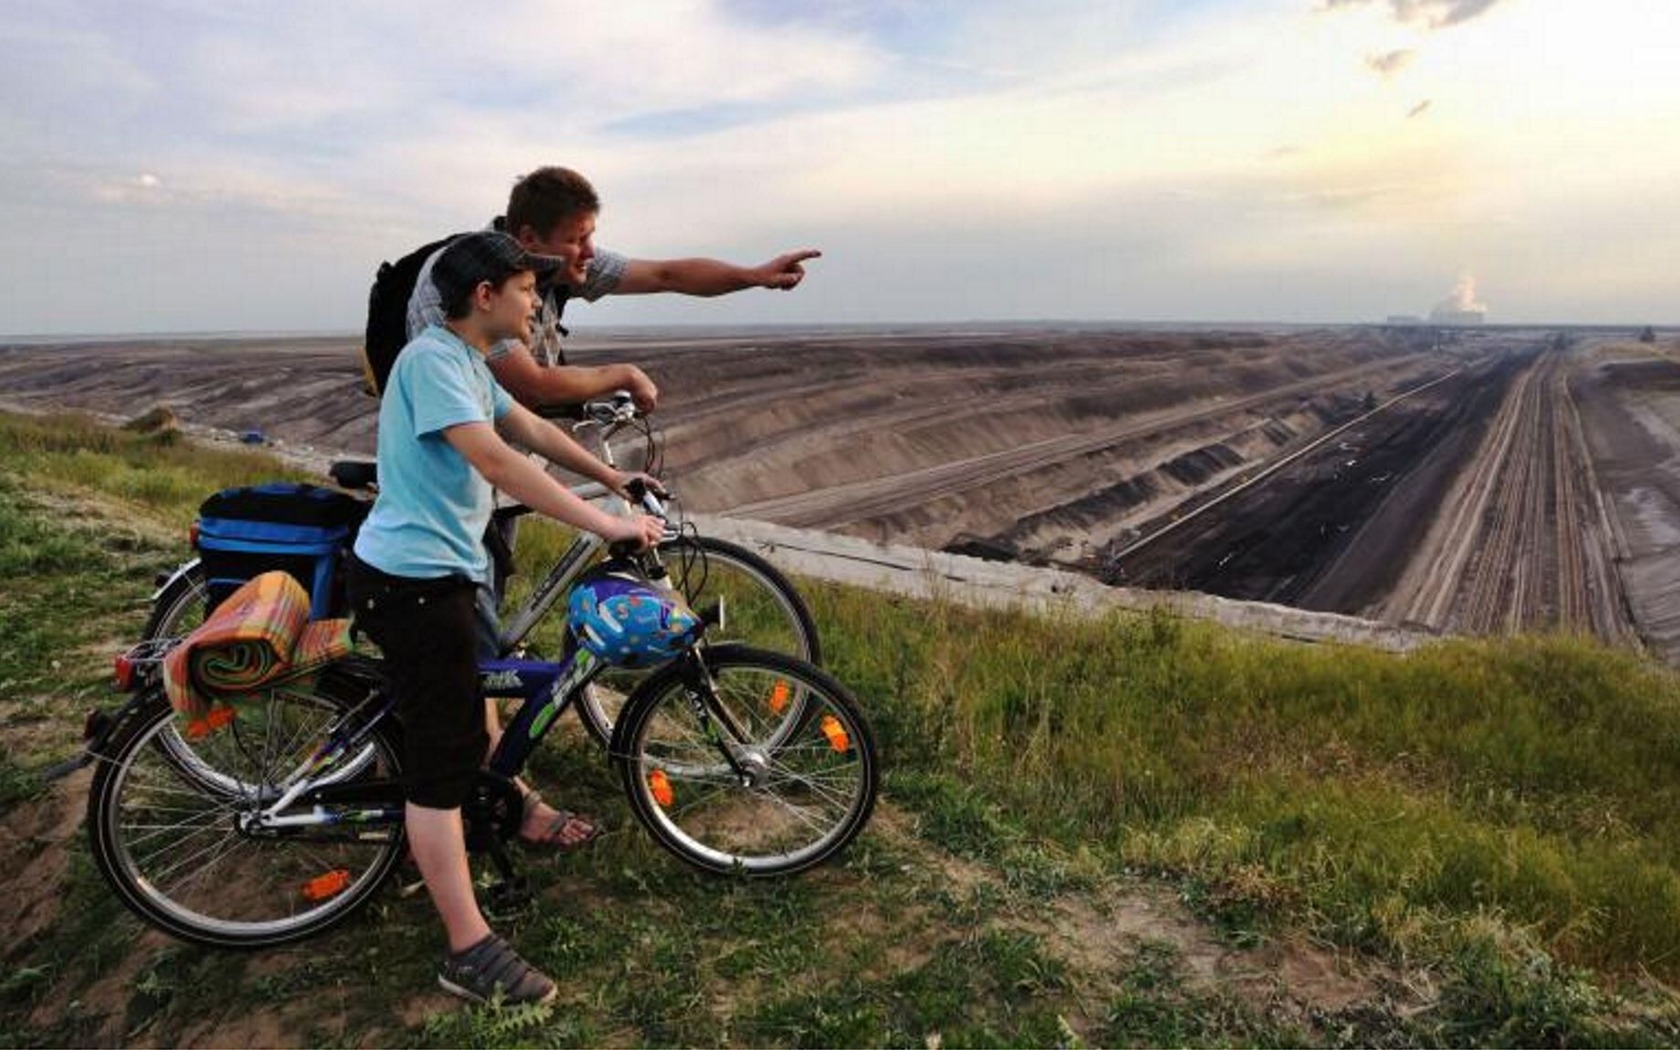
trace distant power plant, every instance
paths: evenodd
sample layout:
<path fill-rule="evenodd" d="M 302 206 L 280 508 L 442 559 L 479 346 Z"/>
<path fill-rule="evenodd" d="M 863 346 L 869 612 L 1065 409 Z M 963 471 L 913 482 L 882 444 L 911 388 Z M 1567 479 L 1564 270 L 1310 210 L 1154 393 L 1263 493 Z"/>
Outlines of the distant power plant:
<path fill-rule="evenodd" d="M 1450 297 L 1436 304 L 1426 318 L 1410 314 L 1396 314 L 1387 316 L 1386 323 L 1392 325 L 1416 325 L 1427 324 L 1445 326 L 1459 326 L 1480 325 L 1485 322 L 1487 311 L 1486 305 L 1476 300 L 1474 280 L 1471 276 L 1462 277 Z"/>
<path fill-rule="evenodd" d="M 1429 323 L 1439 325 L 1478 325 L 1484 323 L 1486 316 L 1485 311 L 1480 309 L 1465 310 L 1437 308 L 1430 313 Z"/>

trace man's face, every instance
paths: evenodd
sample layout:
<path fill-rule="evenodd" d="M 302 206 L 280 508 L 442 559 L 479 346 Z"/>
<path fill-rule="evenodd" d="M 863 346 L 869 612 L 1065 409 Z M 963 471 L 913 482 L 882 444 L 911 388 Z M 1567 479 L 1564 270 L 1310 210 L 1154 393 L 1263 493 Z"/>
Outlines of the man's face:
<path fill-rule="evenodd" d="M 555 276 L 557 280 L 575 287 L 583 283 L 586 277 L 588 264 L 595 254 L 593 239 L 596 226 L 596 213 L 584 212 L 561 220 L 546 236 L 539 236 L 528 226 L 519 231 L 521 244 L 527 251 L 566 258 L 569 264 Z"/>
<path fill-rule="evenodd" d="M 505 281 L 499 288 L 490 288 L 487 322 L 489 333 L 494 340 L 513 339 L 529 341 L 541 299 L 536 289 L 537 283 L 536 275 L 531 271 L 520 271 Z"/>

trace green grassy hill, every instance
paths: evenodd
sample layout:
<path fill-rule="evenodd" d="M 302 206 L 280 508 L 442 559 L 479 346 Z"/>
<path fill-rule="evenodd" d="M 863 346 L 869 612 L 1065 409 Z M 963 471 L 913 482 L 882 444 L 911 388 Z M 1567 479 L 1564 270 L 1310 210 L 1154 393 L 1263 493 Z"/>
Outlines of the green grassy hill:
<path fill-rule="evenodd" d="M 429 983 L 440 936 L 425 901 L 389 892 L 347 926 L 306 945 L 256 956 L 197 950 L 145 930 L 111 899 L 88 860 L 80 826 L 86 775 L 44 786 L 34 771 L 73 751 L 85 709 L 107 701 L 108 658 L 139 633 L 153 576 L 186 557 L 185 529 L 204 494 L 230 484 L 295 475 L 262 455 L 201 450 L 170 436 L 114 431 L 77 418 L 0 416 L 0 826 L 0 913 L 12 935 L 0 950 L 0 1041 L 7 1044 L 850 1045 L 1610 1045 L 1680 1043 L 1680 677 L 1636 655 L 1565 637 L 1447 642 L 1405 655 L 1276 641 L 1156 614 L 1050 619 L 806 583 L 830 667 L 870 709 L 885 753 L 884 806 L 843 862 L 786 883 L 744 884 L 696 876 L 659 852 L 634 823 L 599 750 L 565 732 L 536 769 L 545 792 L 603 817 L 614 830 L 583 854 L 524 856 L 539 899 L 501 925 L 563 985 L 557 1006 L 508 1016 L 458 1008 Z M 522 536 L 522 557 L 540 560 L 554 541 L 535 530 Z"/>

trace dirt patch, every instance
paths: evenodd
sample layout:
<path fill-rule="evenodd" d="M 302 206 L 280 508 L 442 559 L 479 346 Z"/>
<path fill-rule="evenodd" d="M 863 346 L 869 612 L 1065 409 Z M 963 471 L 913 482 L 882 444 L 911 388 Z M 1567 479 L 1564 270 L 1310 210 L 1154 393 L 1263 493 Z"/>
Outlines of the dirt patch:
<path fill-rule="evenodd" d="M 1184 976 L 1188 990 L 1207 995 L 1232 994 L 1256 1014 L 1308 1026 L 1322 1016 L 1360 1007 L 1393 1008 L 1393 989 L 1402 986 L 1397 972 L 1371 961 L 1289 937 L 1247 949 L 1222 942 L 1211 927 L 1188 910 L 1169 887 L 1118 877 L 1093 890 L 1064 893 L 1046 901 L 996 908 L 987 922 L 991 928 L 1016 930 L 1040 936 L 1048 954 L 1062 961 L 1083 1002 L 1105 1002 L 1147 952 L 1166 949 L 1166 958 Z M 984 864 L 945 853 L 917 839 L 911 820 L 889 807 L 881 807 L 872 824 L 872 835 L 886 838 L 912 858 L 905 876 L 942 889 L 961 901 L 987 892 L 1001 899 L 1007 897 L 1000 873 Z M 913 914 L 896 917 L 891 924 L 897 936 L 883 954 L 883 966 L 900 972 L 918 967 L 934 953 L 930 939 L 949 935 L 926 909 L 913 909 Z M 867 920 L 853 916 L 847 925 Z"/>
<path fill-rule="evenodd" d="M 91 771 L 83 769 L 44 797 L 20 804 L 0 818 L 0 928 L 7 930 L 11 944 L 25 943 L 58 920 L 70 847 L 80 830 L 87 788 L 91 778 Z"/>

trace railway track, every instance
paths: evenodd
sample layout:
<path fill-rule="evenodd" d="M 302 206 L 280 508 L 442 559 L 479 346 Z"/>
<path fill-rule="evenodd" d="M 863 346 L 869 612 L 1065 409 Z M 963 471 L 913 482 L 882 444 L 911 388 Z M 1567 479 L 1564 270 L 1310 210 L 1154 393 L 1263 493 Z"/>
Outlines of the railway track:
<path fill-rule="evenodd" d="M 1459 376 L 1463 369 L 1457 369 L 1447 374 L 1425 382 L 1405 391 L 1359 416 L 1321 435 L 1308 444 L 1277 460 L 1233 487 L 1191 510 L 1176 514 L 1173 520 L 1158 530 L 1108 555 L 1111 564 L 1120 564 L 1133 554 L 1175 532 L 1192 525 L 1203 515 L 1267 481 L 1278 472 L 1315 453 L 1330 442 L 1411 398 Z"/>
<path fill-rule="evenodd" d="M 1446 501 L 1417 561 L 1409 568 L 1384 612 L 1385 618 L 1471 634 L 1504 634 L 1545 628 L 1623 638 L 1628 633 L 1588 450 L 1569 384 L 1570 357 L 1567 346 L 1556 340 L 1535 350 L 1528 365 L 1515 377 L 1475 456 Z"/>

